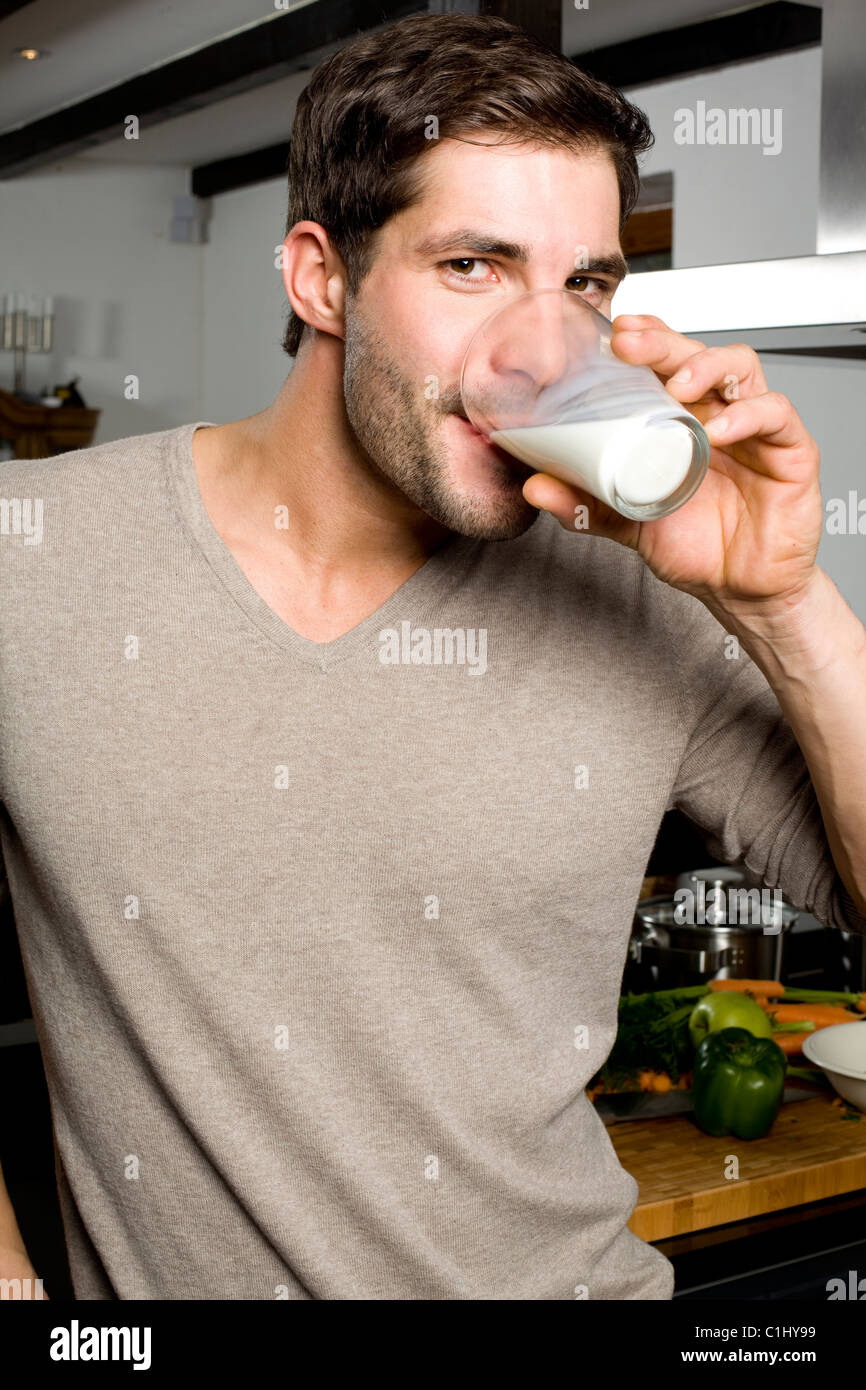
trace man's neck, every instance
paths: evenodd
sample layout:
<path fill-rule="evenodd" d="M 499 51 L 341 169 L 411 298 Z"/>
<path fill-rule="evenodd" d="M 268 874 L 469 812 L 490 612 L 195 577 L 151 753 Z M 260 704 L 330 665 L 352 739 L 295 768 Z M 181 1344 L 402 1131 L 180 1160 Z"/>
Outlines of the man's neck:
<path fill-rule="evenodd" d="M 192 450 L 200 492 L 212 523 L 255 587 L 292 627 L 318 641 L 331 640 L 375 610 L 429 558 L 450 533 L 408 501 L 359 449 L 346 417 L 342 389 L 342 343 L 318 335 L 301 353 L 272 405 L 252 417 L 194 432 Z"/>

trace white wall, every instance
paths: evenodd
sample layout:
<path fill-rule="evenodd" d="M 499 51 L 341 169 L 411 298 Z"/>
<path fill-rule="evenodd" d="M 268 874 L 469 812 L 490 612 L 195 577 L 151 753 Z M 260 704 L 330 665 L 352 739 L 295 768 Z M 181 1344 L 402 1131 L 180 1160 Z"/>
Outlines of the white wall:
<path fill-rule="evenodd" d="M 173 196 L 187 192 L 188 171 L 178 167 L 95 166 L 92 162 L 71 159 L 57 168 L 0 183 L 0 294 L 13 291 L 55 298 L 56 340 L 53 354 L 28 356 L 26 388 L 35 392 L 80 375 L 79 388 L 87 404 L 102 411 L 95 442 L 151 431 L 192 418 L 198 412 L 201 393 L 202 255 L 200 247 L 172 243 L 169 238 Z M 13 383 L 13 354 L 0 352 L 0 385 L 11 391 Z M 140 377 L 139 400 L 124 399 L 124 378 L 132 373 Z"/>
<path fill-rule="evenodd" d="M 217 424 L 244 417 L 264 408 L 276 395 L 293 363 L 280 347 L 288 315 L 288 304 L 281 273 L 274 265 L 275 249 L 283 242 L 288 196 L 285 177 L 219 196 L 213 200 L 213 214 L 209 228 L 209 242 L 202 248 L 204 307 L 202 344 L 203 382 L 200 417 Z"/>
<path fill-rule="evenodd" d="M 94 442 L 160 429 L 195 418 L 220 423 L 259 411 L 273 399 L 292 364 L 280 348 L 288 308 L 281 276 L 274 264 L 274 249 L 283 239 L 288 195 L 284 178 L 214 198 L 208 243 L 199 245 L 170 242 L 173 197 L 188 193 L 189 170 L 177 166 L 110 166 L 72 158 L 55 169 L 0 183 L 0 291 L 54 296 L 56 337 L 53 353 L 28 356 L 26 384 L 30 392 L 80 376 L 79 387 L 87 404 L 102 411 Z M 0 352 L 0 387 L 13 388 L 13 354 Z M 124 378 L 131 373 L 139 377 L 139 400 L 124 399 Z"/>
<path fill-rule="evenodd" d="M 625 91 L 627 97 L 647 113 L 657 143 L 641 163 L 642 174 L 674 171 L 673 266 L 680 267 L 815 254 L 820 158 L 821 49 L 817 47 Z M 700 100 L 709 108 L 780 110 L 780 153 L 765 155 L 759 145 L 676 144 L 676 112 L 683 108 L 695 111 Z"/>
<path fill-rule="evenodd" d="M 674 172 L 674 268 L 815 254 L 819 188 L 821 68 L 820 48 L 811 49 L 627 90 L 626 95 L 647 113 L 657 142 L 641 165 L 642 173 Z M 866 498 L 866 453 L 860 443 L 859 403 L 866 393 L 866 362 L 764 355 L 763 364 L 769 387 L 788 396 L 820 446 L 822 499 L 846 498 L 850 488 Z M 781 108 L 781 153 L 764 156 L 759 145 L 679 145 L 674 141 L 675 113 L 682 108 L 694 110 L 699 99 L 709 107 Z M 866 567 L 863 562 L 863 535 L 832 536 L 824 532 L 818 560 L 859 616 L 866 623 Z M 628 312 L 641 310 L 630 302 Z"/>
<path fill-rule="evenodd" d="M 828 358 L 795 358 L 765 355 L 762 360 L 769 389 L 780 391 L 789 398 L 821 449 L 821 491 L 825 509 L 829 499 L 840 498 L 847 502 L 849 490 L 856 490 L 860 499 L 866 499 L 866 452 L 859 423 L 861 404 L 866 396 L 866 363 Z M 864 560 L 865 536 L 861 534 L 829 535 L 825 527 L 818 553 L 819 564 L 830 576 L 857 615 L 866 624 L 866 564 Z"/>

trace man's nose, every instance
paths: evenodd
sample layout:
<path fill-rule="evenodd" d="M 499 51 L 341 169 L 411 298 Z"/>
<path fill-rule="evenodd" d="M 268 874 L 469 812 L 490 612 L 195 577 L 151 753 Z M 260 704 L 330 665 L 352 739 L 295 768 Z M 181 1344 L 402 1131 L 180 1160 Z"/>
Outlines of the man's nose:
<path fill-rule="evenodd" d="M 537 393 L 556 382 L 565 374 L 571 359 L 573 346 L 569 342 L 569 333 L 560 296 L 539 294 L 529 312 L 523 313 L 516 322 L 514 332 L 504 333 L 495 346 L 490 365 L 498 375 L 511 378 L 514 387 L 524 390 L 532 389 Z"/>

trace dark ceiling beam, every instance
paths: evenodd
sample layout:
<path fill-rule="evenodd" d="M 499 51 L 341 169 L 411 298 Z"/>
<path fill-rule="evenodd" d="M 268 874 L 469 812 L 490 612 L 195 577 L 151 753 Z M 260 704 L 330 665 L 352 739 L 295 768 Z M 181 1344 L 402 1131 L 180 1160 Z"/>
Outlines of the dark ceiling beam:
<path fill-rule="evenodd" d="M 316 63 L 321 52 L 368 30 L 427 8 L 413 0 L 318 0 L 314 3 L 213 43 L 17 129 L 0 134 L 0 177 L 8 180 L 85 149 L 122 137 L 125 119 L 131 114 L 138 116 L 141 130 L 283 77 Z"/>
<path fill-rule="evenodd" d="M 760 5 L 725 16 L 570 55 L 578 67 L 620 88 L 631 87 L 821 44 L 821 11 L 819 7 L 780 0 Z"/>
<path fill-rule="evenodd" d="M 499 17 L 525 29 L 556 52 L 561 53 L 562 24 L 561 0 L 428 0 L 427 10 L 431 13 L 482 15 Z"/>
<path fill-rule="evenodd" d="M 286 177 L 290 142 L 285 141 L 239 155 L 209 162 L 194 168 L 191 175 L 191 192 L 196 196 L 205 198 L 280 177 Z M 475 13 L 494 14 L 526 28 L 542 41 L 559 51 L 561 47 L 561 13 L 560 0 L 430 0 L 428 8 L 431 13 Z"/>
<path fill-rule="evenodd" d="M 561 0 L 479 0 L 478 10 L 479 14 L 500 17 L 527 30 L 547 46 L 559 53 L 562 47 L 562 19 Z"/>
<path fill-rule="evenodd" d="M 734 14 L 575 55 L 571 61 L 620 87 L 640 84 L 821 43 L 821 10 L 813 6 L 776 0 Z M 286 175 L 289 145 L 287 141 L 232 158 L 210 162 L 192 171 L 192 192 L 205 197 Z M 502 17 L 513 19 L 523 7 L 525 0 L 430 0 L 430 11 L 477 13 L 481 5 L 495 6 Z M 545 10 L 544 4 L 536 9 L 536 0 L 526 0 L 527 20 Z M 548 6 L 546 24 L 552 33 L 553 11 Z"/>
<path fill-rule="evenodd" d="M 4 19 L 33 2 L 33 0 L 0 0 L 0 20 Z"/>
<path fill-rule="evenodd" d="M 204 198 L 281 177 L 287 177 L 288 159 L 290 144 L 286 141 L 239 155 L 216 160 L 193 168 L 191 172 L 190 191 L 195 196 Z"/>

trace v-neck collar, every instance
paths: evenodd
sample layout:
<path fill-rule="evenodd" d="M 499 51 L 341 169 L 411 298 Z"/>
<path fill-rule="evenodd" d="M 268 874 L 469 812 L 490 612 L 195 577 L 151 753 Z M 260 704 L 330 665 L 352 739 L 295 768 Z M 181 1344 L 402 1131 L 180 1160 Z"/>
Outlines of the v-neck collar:
<path fill-rule="evenodd" d="M 277 615 L 255 589 L 214 526 L 200 492 L 192 450 L 192 437 L 198 428 L 211 427 L 215 422 L 196 421 L 169 431 L 166 461 L 180 514 L 192 538 L 231 598 L 276 646 L 324 670 L 364 649 L 370 651 L 374 632 L 408 618 L 417 621 L 429 614 L 453 571 L 454 561 L 481 543 L 477 539 L 454 533 L 376 610 L 350 630 L 329 642 L 317 643 L 299 634 Z"/>

